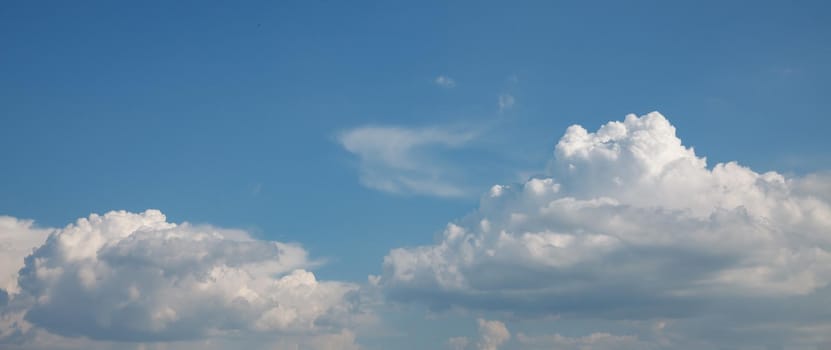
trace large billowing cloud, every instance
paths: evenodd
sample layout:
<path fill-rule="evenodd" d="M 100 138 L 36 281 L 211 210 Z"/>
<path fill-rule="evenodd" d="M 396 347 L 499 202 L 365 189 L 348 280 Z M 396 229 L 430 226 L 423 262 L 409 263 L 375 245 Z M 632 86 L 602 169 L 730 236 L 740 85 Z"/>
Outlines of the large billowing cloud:
<path fill-rule="evenodd" d="M 790 313 L 787 322 L 829 321 L 826 301 L 831 280 L 831 209 L 824 175 L 793 178 L 774 172 L 759 173 L 733 162 L 707 167 L 706 160 L 682 144 L 669 121 L 657 112 L 640 117 L 628 115 L 623 122 L 609 122 L 594 133 L 576 125 L 569 128 L 556 146 L 554 158 L 549 166 L 549 177 L 531 179 L 522 184 L 494 186 L 482 199 L 478 211 L 448 226 L 436 245 L 393 249 L 384 260 L 384 272 L 381 282 L 391 300 L 423 302 L 438 308 L 459 307 L 475 310 L 498 310 L 522 314 L 579 316 L 612 319 L 642 319 L 656 317 L 689 317 L 719 306 L 740 313 L 773 300 L 801 308 L 801 313 Z"/>
<path fill-rule="evenodd" d="M 355 339 L 351 332 L 343 333 L 351 321 L 362 316 L 356 296 L 359 287 L 353 284 L 318 280 L 308 269 L 317 263 L 308 259 L 306 251 L 298 245 L 257 240 L 242 231 L 167 222 L 161 211 L 149 210 L 141 213 L 119 211 L 80 219 L 75 223 L 54 231 L 46 242 L 25 259 L 25 264 L 19 275 L 19 289 L 4 311 L 6 320 L 21 314 L 23 319 L 14 323 L 19 335 L 27 327 L 47 331 L 58 336 L 120 341 L 157 341 L 203 339 L 244 334 L 284 334 L 288 336 L 310 335 L 313 343 Z"/>

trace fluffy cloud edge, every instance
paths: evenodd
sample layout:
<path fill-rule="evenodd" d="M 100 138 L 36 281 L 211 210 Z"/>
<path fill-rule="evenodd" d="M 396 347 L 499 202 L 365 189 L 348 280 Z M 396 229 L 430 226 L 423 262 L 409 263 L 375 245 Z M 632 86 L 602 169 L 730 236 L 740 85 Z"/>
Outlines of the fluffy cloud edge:
<path fill-rule="evenodd" d="M 245 333 L 267 338 L 278 336 L 282 345 L 301 343 L 313 348 L 330 348 L 336 341 L 351 349 L 357 347 L 351 327 L 369 321 L 373 317 L 360 301 L 361 286 L 352 283 L 320 280 L 309 270 L 317 265 L 300 245 L 254 239 L 244 231 L 183 223 L 170 223 L 158 209 L 139 213 L 113 211 L 102 215 L 92 214 L 60 229 L 39 229 L 30 221 L 1 217 L 0 235 L 4 244 L 31 253 L 19 262 L 19 288 L 0 309 L 0 342 L 29 344 L 30 348 L 48 344 L 49 339 L 87 339 L 100 345 L 109 342 L 190 342 L 197 337 L 219 341 Z M 48 233 L 50 237 L 40 244 L 7 238 L 28 235 L 42 237 Z"/>
<path fill-rule="evenodd" d="M 40 228 L 36 226 L 33 220 L 20 219 L 9 216 L 0 216 L 0 290 L 4 290 L 7 294 L 15 294 L 19 292 L 19 287 L 17 284 L 17 276 L 18 272 L 24 265 L 24 258 L 33 252 L 33 250 L 43 244 L 49 235 L 55 229 L 47 228 Z"/>
<path fill-rule="evenodd" d="M 385 258 L 379 284 L 392 301 L 423 303 L 438 309 L 459 308 L 475 311 L 500 311 L 505 313 L 610 319 L 696 318 L 703 308 L 720 315 L 716 305 L 736 305 L 737 309 L 750 310 L 754 304 L 769 305 L 781 302 L 803 306 L 813 300 L 824 300 L 831 281 L 831 203 L 828 196 L 829 178 L 822 173 L 796 177 L 772 172 L 758 173 L 733 161 L 711 166 L 678 138 L 674 126 L 658 112 L 641 116 L 629 115 L 622 121 L 612 121 L 592 133 L 578 125 L 570 126 L 556 146 L 547 177 L 533 178 L 521 184 L 497 185 L 483 196 L 477 211 L 450 224 L 433 245 L 392 249 Z M 822 309 L 788 314 L 792 320 L 822 319 Z M 756 314 L 771 324 L 777 312 L 768 307 Z M 790 330 L 803 326 L 791 322 Z"/>

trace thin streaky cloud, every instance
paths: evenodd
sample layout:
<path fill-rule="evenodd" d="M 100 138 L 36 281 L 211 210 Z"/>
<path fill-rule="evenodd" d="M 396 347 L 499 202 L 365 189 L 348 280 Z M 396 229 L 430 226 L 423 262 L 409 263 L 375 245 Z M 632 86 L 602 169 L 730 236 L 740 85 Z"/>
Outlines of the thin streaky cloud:
<path fill-rule="evenodd" d="M 438 127 L 414 128 L 383 126 L 365 126 L 344 131 L 339 135 L 338 140 L 344 149 L 357 156 L 359 163 L 360 181 L 364 186 L 385 192 L 396 194 L 413 194 L 443 197 L 457 197 L 466 195 L 467 191 L 463 187 L 449 178 L 449 170 L 443 164 L 440 153 L 453 149 L 457 149 L 470 143 L 476 136 L 475 132 Z"/>

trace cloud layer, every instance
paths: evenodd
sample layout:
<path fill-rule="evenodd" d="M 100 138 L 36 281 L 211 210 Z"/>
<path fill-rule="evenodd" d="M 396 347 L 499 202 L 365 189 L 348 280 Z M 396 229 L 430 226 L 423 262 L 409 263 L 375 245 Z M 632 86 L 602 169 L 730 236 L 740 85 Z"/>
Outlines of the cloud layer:
<path fill-rule="evenodd" d="M 736 300 L 773 300 L 799 303 L 826 294 L 831 277 L 831 206 L 826 196 L 805 189 L 822 187 L 816 177 L 790 178 L 774 172 L 760 174 L 734 162 L 707 167 L 705 159 L 696 155 L 692 148 L 685 147 L 666 118 L 656 112 L 640 117 L 630 115 L 622 122 L 609 122 L 594 133 L 576 125 L 569 128 L 557 144 L 548 177 L 531 179 L 521 185 L 496 185 L 482 199 L 478 211 L 447 226 L 440 240 L 431 246 L 393 249 L 385 258 L 382 285 L 392 300 L 423 302 L 438 308 L 459 307 L 475 310 L 496 310 L 524 314 L 633 319 L 692 316 L 709 306 Z"/>
<path fill-rule="evenodd" d="M 633 336 L 620 336 L 607 333 L 593 333 L 589 335 L 580 337 L 569 337 L 558 334 L 539 336 L 529 336 L 521 333 L 517 335 L 518 342 L 522 345 L 523 349 L 534 350 L 538 349 L 579 350 L 643 350 L 656 349 L 660 348 L 653 344 L 644 342 Z"/>
<path fill-rule="evenodd" d="M 478 338 L 463 336 L 438 340 L 453 349 L 678 349 L 763 348 L 816 349 L 831 344 L 831 179 L 824 173 L 792 178 L 775 172 L 759 173 L 732 161 L 708 167 L 706 160 L 681 142 L 669 121 L 657 112 L 605 124 L 593 133 L 577 125 L 568 128 L 557 144 L 545 177 L 532 178 L 520 184 L 496 185 L 482 196 L 478 210 L 448 225 L 433 245 L 392 249 L 384 259 L 382 276 L 372 276 L 368 285 L 319 280 L 310 270 L 318 265 L 300 245 L 254 239 L 244 231 L 171 222 L 158 210 L 135 213 L 116 211 L 80 219 L 64 228 L 40 228 L 31 221 L 0 216 L 0 348 L 120 348 L 129 343 L 180 348 L 358 349 L 356 328 L 371 316 L 366 306 L 397 308 L 395 303 L 381 305 L 383 292 L 387 301 L 419 303 L 439 310 L 456 309 L 475 317 L 504 317 L 506 323 L 478 318 Z M 460 193 L 428 151 L 464 146 L 474 135 L 437 128 L 416 129 L 365 127 L 341 133 L 340 143 L 359 158 L 363 184 L 383 191 L 452 196 Z M 548 323 L 557 331 L 539 334 L 541 328 L 517 326 L 530 319 Z"/>
<path fill-rule="evenodd" d="M 320 281 L 307 269 L 317 265 L 308 259 L 306 251 L 298 245 L 257 240 L 242 231 L 167 222 L 161 211 L 149 210 L 142 213 L 110 212 L 104 215 L 91 215 L 52 233 L 46 242 L 27 257 L 19 276 L 20 289 L 4 311 L 5 315 L 21 314 L 26 321 L 15 324 L 19 329 L 25 323 L 59 336 L 119 341 L 166 341 L 200 339 L 233 334 L 331 334 L 335 338 L 355 335 L 340 335 L 350 320 L 360 316 L 356 302 L 357 284 Z M 30 223 L 24 222 L 23 228 L 31 228 Z"/>

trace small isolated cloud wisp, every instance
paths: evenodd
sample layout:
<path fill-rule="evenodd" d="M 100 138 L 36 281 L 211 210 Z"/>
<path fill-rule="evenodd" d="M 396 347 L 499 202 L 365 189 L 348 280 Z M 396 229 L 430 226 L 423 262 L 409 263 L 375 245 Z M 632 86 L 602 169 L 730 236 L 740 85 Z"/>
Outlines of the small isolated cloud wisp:
<path fill-rule="evenodd" d="M 515 102 L 515 98 L 513 95 L 509 94 L 501 94 L 498 98 L 498 104 L 499 110 L 500 112 L 505 111 L 512 108 L 514 106 Z"/>
<path fill-rule="evenodd" d="M 452 167 L 443 160 L 439 153 L 462 147 L 474 139 L 476 133 L 436 127 L 420 128 L 388 127 L 367 126 L 348 130 L 341 133 L 338 138 L 341 145 L 348 151 L 358 157 L 361 183 L 370 188 L 394 194 L 414 194 L 445 197 L 454 197 L 466 195 L 466 191 L 460 184 L 451 180 Z"/>
<path fill-rule="evenodd" d="M 456 86 L 456 81 L 452 78 L 444 75 L 440 75 L 434 79 L 434 83 L 439 86 L 445 88 L 452 88 Z"/>

